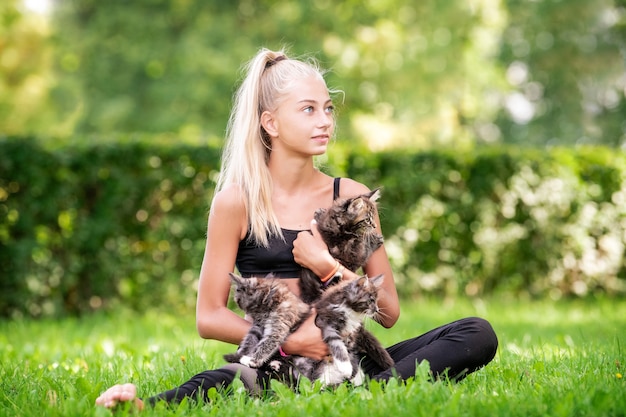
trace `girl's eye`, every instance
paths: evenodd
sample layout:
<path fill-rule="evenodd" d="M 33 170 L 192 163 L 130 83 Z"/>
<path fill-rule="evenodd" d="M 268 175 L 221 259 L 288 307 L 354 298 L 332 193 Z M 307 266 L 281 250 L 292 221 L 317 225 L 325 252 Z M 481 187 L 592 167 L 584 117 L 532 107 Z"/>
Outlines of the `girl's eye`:
<path fill-rule="evenodd" d="M 326 108 L 326 112 L 330 114 L 332 114 L 333 113 L 335 108 L 331 105 Z"/>
<path fill-rule="evenodd" d="M 305 111 L 303 112 L 310 113 L 314 111 L 312 110 L 314 110 L 312 106 L 308 106 L 303 109 Z"/>

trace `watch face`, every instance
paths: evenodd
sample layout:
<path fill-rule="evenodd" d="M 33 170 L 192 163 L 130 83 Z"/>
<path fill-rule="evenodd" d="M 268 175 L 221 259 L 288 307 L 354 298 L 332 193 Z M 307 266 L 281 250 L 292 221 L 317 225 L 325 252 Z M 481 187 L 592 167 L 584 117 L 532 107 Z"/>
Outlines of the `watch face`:
<path fill-rule="evenodd" d="M 340 266 L 340 267 L 336 273 L 334 274 L 332 278 L 334 279 L 337 278 L 341 279 L 343 277 L 343 273 L 345 268 L 342 266 Z"/>

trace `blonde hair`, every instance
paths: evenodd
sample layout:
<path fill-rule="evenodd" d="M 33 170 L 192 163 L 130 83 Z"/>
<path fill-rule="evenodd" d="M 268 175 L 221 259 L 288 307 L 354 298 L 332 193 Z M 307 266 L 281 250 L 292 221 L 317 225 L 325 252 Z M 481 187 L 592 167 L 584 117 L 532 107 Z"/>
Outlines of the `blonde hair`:
<path fill-rule="evenodd" d="M 242 192 L 247 215 L 250 236 L 256 243 L 268 247 L 268 236 L 273 235 L 282 237 L 282 232 L 271 203 L 272 183 L 268 167 L 271 145 L 270 138 L 261 126 L 261 114 L 265 111 L 275 111 L 285 93 L 289 90 L 293 81 L 313 75 L 323 79 L 323 72 L 312 58 L 305 61 L 294 59 L 288 59 L 284 50 L 274 51 L 263 48 L 256 55 L 244 68 L 245 77 L 234 97 L 234 102 L 226 132 L 226 142 L 223 150 L 221 170 L 217 183 L 216 192 L 230 185 L 237 185 Z"/>

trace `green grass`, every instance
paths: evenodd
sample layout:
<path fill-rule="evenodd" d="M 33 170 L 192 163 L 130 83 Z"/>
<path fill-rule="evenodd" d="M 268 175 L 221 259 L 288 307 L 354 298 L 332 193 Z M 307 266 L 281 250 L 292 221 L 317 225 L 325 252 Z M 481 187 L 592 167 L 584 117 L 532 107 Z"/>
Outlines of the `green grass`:
<path fill-rule="evenodd" d="M 374 383 L 369 389 L 340 387 L 335 393 L 304 390 L 297 395 L 277 384 L 274 395 L 263 399 L 248 397 L 239 383 L 228 396 L 215 393 L 212 404 L 187 403 L 174 407 L 159 406 L 146 412 L 146 416 L 187 415 L 262 416 L 490 416 L 626 416 L 626 356 L 625 350 L 626 300 L 548 301 L 524 301 L 492 299 L 484 302 L 423 300 L 403 303 L 403 315 L 392 331 L 369 326 L 384 344 L 390 344 L 463 316 L 479 315 L 491 321 L 500 339 L 499 351 L 493 363 L 457 384 L 427 381 L 427 368 L 419 368 L 416 377 L 403 385 L 392 382 L 385 387 Z M 174 387 L 196 373 L 220 364 L 222 355 L 234 347 L 211 341 L 203 341 L 196 335 L 193 315 L 173 317 L 164 312 L 154 312 L 141 316 L 126 312 L 110 316 L 100 315 L 79 320 L 0 322 L 0 416 L 108 416 L 112 412 L 92 405 L 98 394 L 110 385 L 127 381 L 137 383 L 140 395 L 146 396 Z M 126 415 L 128 410 L 118 410 L 117 415 Z"/>

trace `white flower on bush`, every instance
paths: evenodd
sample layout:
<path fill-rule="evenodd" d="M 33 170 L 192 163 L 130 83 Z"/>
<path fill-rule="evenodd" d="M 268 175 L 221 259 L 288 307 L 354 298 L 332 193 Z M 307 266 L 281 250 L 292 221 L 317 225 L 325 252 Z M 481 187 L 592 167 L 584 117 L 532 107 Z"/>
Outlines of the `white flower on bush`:
<path fill-rule="evenodd" d="M 580 270 L 586 275 L 590 277 L 600 277 L 604 275 L 615 275 L 619 270 L 621 266 L 624 249 L 624 243 L 618 237 L 608 234 L 600 237 L 597 241 L 597 248 L 591 248 L 585 251 L 580 262 Z"/>
<path fill-rule="evenodd" d="M 578 295 L 585 295 L 592 286 L 599 285 L 605 288 L 610 288 L 618 286 L 619 282 L 617 275 L 622 266 L 625 249 L 626 218 L 622 205 L 605 204 L 599 205 L 592 201 L 587 201 L 576 216 L 572 216 L 568 224 L 563 227 L 563 249 L 564 255 L 561 261 L 550 274 L 552 282 L 560 282 L 569 286 L 569 291 Z M 619 201 L 624 192 L 620 191 L 613 196 L 613 201 Z"/>

